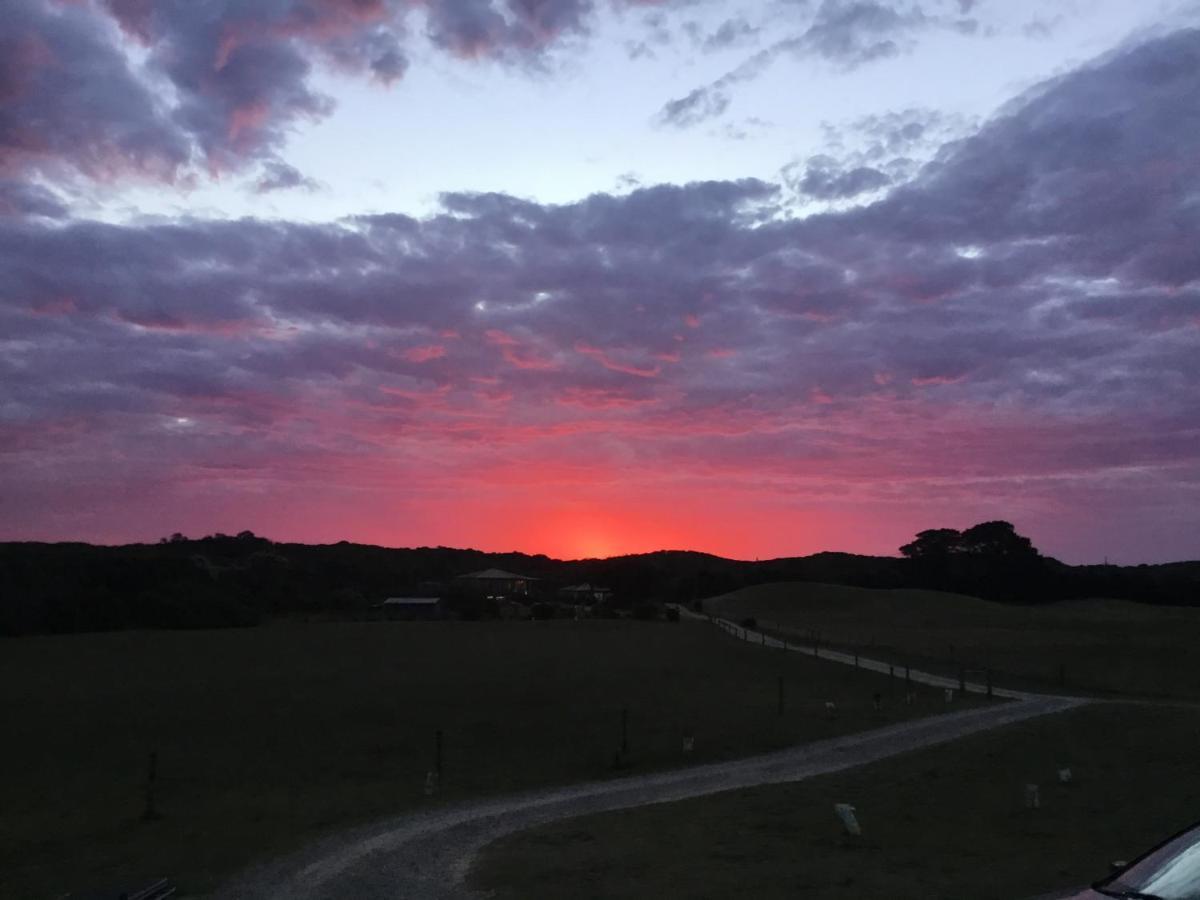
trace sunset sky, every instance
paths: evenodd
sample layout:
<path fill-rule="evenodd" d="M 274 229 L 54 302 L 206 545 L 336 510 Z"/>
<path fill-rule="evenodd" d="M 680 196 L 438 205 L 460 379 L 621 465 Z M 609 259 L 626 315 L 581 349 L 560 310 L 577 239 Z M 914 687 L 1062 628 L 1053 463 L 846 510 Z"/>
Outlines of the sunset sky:
<path fill-rule="evenodd" d="M 1114 0 L 4 0 L 0 42 L 0 539 L 130 541 L 248 529 L 278 540 L 468 546 L 576 557 L 682 547 L 749 559 L 835 550 L 892 554 L 919 529 L 1007 518 L 1043 551 L 1069 562 L 1153 562 L 1200 557 L 1200 2 Z"/>

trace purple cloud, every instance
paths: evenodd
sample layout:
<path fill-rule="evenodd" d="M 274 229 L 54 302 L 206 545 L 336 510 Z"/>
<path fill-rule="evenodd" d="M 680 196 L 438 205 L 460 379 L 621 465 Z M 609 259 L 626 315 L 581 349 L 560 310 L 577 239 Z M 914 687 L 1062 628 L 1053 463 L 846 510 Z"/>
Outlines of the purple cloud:
<path fill-rule="evenodd" d="M 820 156 L 809 159 L 802 174 L 790 167 L 785 172 L 785 177 L 794 189 L 804 196 L 823 201 L 849 199 L 865 193 L 877 191 L 889 185 L 892 179 L 882 171 L 868 166 L 859 166 L 848 169 L 841 169 L 833 158 L 826 156 Z"/>
<path fill-rule="evenodd" d="M 431 217 L 365 216 L 329 225 L 244 220 L 117 225 L 11 217 L 0 221 L 0 441 L 6 494 L 27 496 L 58 484 L 113 482 L 139 471 L 152 484 L 206 483 L 215 491 L 253 489 L 284 475 L 328 469 L 359 491 L 397 476 L 431 490 L 488 482 L 483 473 L 565 465 L 699 484 L 730 484 L 810 503 L 831 493 L 869 508 L 910 509 L 914 498 L 982 512 L 1032 491 L 1050 504 L 1078 499 L 1149 520 L 1167 496 L 1200 487 L 1200 210 L 1193 199 L 1200 176 L 1200 32 L 1191 29 L 1123 50 L 1037 87 L 967 138 L 949 145 L 913 179 L 870 205 L 797 219 L 780 216 L 781 187 L 755 180 L 652 187 L 552 206 L 499 194 L 448 194 Z"/>
<path fill-rule="evenodd" d="M 79 175 L 98 181 L 130 176 L 169 181 L 237 170 L 257 162 L 273 160 L 296 122 L 328 116 L 334 103 L 313 85 L 314 67 L 324 65 L 389 84 L 404 76 L 410 63 L 407 48 L 410 20 L 422 18 L 433 45 L 460 57 L 485 58 L 509 64 L 539 65 L 547 49 L 568 38 L 585 34 L 595 10 L 590 0 L 321 0 L 154 0 L 100 0 L 90 4 L 35 0 L 13 0 L 6 8 L 0 47 L 0 168 L 7 178 L 39 173 L 46 178 L 66 179 Z"/>
<path fill-rule="evenodd" d="M 169 116 L 114 45 L 116 30 L 111 21 L 86 5 L 51 4 L 38 0 L 15 0 L 6 5 L 4 29 L 0 30 L 0 171 L 12 175 L 35 171 L 52 178 L 62 176 L 65 170 L 79 171 L 92 178 L 107 179 L 130 173 L 171 181 L 191 157 L 187 138 L 172 126 Z"/>

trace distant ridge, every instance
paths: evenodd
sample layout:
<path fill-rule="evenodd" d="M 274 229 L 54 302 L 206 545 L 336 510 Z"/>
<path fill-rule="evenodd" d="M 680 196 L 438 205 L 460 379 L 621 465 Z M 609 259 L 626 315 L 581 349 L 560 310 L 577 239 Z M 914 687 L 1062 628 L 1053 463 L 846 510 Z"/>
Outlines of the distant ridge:
<path fill-rule="evenodd" d="M 1200 606 L 1200 561 L 1134 566 L 1070 566 L 1035 554 L 1016 567 L 1004 561 L 965 558 L 950 573 L 931 569 L 927 561 L 826 551 L 806 556 L 744 561 L 692 550 L 664 550 L 599 559 L 559 560 L 544 555 L 441 547 L 391 548 L 345 542 L 317 545 L 274 542 L 245 531 L 238 535 L 216 535 L 194 540 L 178 536 L 160 543 L 99 546 L 76 542 L 53 543 L 23 542 L 0 543 L 0 634 L 53 633 L 135 627 L 209 627 L 250 624 L 274 615 L 351 614 L 384 597 L 428 589 L 466 573 L 493 568 L 535 578 L 542 592 L 582 582 L 606 587 L 621 604 L 691 602 L 751 585 L 775 582 L 813 582 L 871 588 L 922 588 L 954 591 L 1020 603 L 1039 603 L 1098 596 L 1142 602 Z"/>

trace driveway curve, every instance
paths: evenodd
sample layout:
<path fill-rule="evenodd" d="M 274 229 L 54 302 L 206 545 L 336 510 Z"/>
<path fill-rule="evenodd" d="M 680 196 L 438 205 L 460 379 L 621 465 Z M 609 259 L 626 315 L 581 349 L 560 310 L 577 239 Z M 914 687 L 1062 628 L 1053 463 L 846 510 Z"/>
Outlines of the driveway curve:
<path fill-rule="evenodd" d="M 645 775 L 594 782 L 413 812 L 324 841 L 295 855 L 252 869 L 213 895 L 243 900 L 322 900 L 326 898 L 403 898 L 407 900 L 463 900 L 476 896 L 466 886 L 466 877 L 477 851 L 499 837 L 545 823 L 588 814 L 679 800 L 747 787 L 795 781 L 850 768 L 1016 722 L 1073 708 L 1091 702 L 1080 698 L 1023 695 L 1019 700 L 930 717 L 747 758 Z"/>

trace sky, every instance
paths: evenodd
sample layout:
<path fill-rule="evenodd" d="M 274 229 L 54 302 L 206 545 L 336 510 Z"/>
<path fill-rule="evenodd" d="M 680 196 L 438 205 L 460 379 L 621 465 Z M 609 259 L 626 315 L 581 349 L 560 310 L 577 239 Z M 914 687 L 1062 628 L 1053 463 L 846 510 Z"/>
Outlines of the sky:
<path fill-rule="evenodd" d="M 517 550 L 570 558 L 676 548 L 754 559 L 832 550 L 892 554 L 918 530 L 1008 519 L 1044 552 L 1072 563 L 1200 559 L 1200 3 L 1171 0 L 226 0 L 7 0 L 0 40 L 0 540 L 138 541 L 248 529 L 277 540 Z"/>

